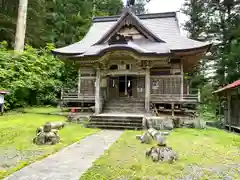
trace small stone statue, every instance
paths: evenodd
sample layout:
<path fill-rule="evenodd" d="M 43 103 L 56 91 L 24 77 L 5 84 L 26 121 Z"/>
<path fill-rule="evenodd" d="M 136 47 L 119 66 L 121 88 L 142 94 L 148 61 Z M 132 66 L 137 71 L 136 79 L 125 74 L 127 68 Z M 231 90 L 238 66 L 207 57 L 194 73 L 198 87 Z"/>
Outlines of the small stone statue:
<path fill-rule="evenodd" d="M 155 146 L 157 147 L 153 147 L 147 151 L 145 155 L 147 156 L 145 157 L 151 157 L 154 162 L 161 161 L 169 161 L 167 162 L 171 163 L 177 160 L 178 158 L 177 153 L 173 151 L 171 147 L 163 147 Z"/>
<path fill-rule="evenodd" d="M 151 134 L 148 133 L 150 132 L 146 132 L 142 135 L 139 135 L 135 137 L 141 141 L 141 143 L 143 143 L 150 144 L 152 141 L 153 140 Z"/>
<path fill-rule="evenodd" d="M 33 139 L 33 143 L 37 144 L 38 145 L 48 144 L 49 145 L 53 145 L 59 142 L 60 140 L 60 138 L 58 134 L 58 129 L 64 128 L 65 124 L 64 122 L 47 122 L 46 124 L 41 127 L 37 128 L 36 132 L 37 134 L 35 138 Z"/>
<path fill-rule="evenodd" d="M 166 136 L 165 138 L 164 133 L 162 133 L 152 128 L 151 127 L 148 131 L 150 135 L 151 134 L 152 137 L 154 137 L 152 138 L 156 140 L 158 145 L 161 146 L 166 146 Z"/>

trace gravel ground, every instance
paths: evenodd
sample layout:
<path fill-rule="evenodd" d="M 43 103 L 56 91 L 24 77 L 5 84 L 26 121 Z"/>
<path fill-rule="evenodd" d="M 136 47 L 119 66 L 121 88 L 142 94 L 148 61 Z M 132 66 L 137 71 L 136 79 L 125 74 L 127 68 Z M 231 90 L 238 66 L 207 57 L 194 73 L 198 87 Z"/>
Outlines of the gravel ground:
<path fill-rule="evenodd" d="M 109 148 L 115 140 L 119 138 L 123 131 L 115 131 L 105 130 L 89 136 L 83 139 L 79 142 L 71 145 L 56 153 L 40 161 L 34 163 L 14 173 L 4 180 L 78 180 L 81 175 L 86 171 L 99 156 L 103 154 L 105 150 Z"/>
<path fill-rule="evenodd" d="M 182 178 L 178 180 L 198 180 L 204 177 L 205 175 L 207 179 L 208 174 L 209 175 L 213 177 L 214 176 L 215 178 L 213 179 L 230 180 L 240 179 L 240 164 L 233 164 L 229 165 L 221 165 L 213 167 L 204 167 L 194 166 L 190 166 L 187 168 L 186 169 L 186 175 Z"/>
<path fill-rule="evenodd" d="M 41 151 L 31 150 L 19 151 L 13 148 L 8 148 L 10 149 L 0 149 L 0 170 L 6 170 L 12 167 L 15 167 L 19 161 L 26 161 L 35 157 L 37 157 L 43 154 L 45 152 Z"/>

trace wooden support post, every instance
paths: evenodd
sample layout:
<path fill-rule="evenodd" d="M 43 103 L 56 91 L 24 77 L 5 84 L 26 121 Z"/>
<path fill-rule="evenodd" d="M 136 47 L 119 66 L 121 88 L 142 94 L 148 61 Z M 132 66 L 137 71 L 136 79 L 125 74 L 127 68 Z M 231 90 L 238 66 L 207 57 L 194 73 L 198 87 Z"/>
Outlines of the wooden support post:
<path fill-rule="evenodd" d="M 181 58 L 181 93 L 180 91 L 181 95 L 181 101 L 183 99 L 184 87 L 184 76 L 183 65 L 183 61 Z"/>
<path fill-rule="evenodd" d="M 187 95 L 189 95 L 189 84 L 187 84 Z"/>
<path fill-rule="evenodd" d="M 172 117 L 174 117 L 175 116 L 174 111 L 174 103 L 171 104 L 172 113 Z"/>
<path fill-rule="evenodd" d="M 127 96 L 128 95 L 127 88 L 128 84 L 127 79 L 127 75 L 125 75 L 125 95 Z"/>
<path fill-rule="evenodd" d="M 0 115 L 3 115 L 4 111 L 4 103 L 1 103 L 0 106 Z"/>
<path fill-rule="evenodd" d="M 78 70 L 78 98 L 80 98 L 81 88 L 81 78 L 80 67 Z"/>
<path fill-rule="evenodd" d="M 229 130 L 231 133 L 231 99 L 230 92 L 227 92 L 227 100 L 228 112 L 227 110 L 228 114 L 228 122 Z"/>
<path fill-rule="evenodd" d="M 150 111 L 150 98 L 151 94 L 150 89 L 150 82 L 151 84 L 150 79 L 150 69 L 147 65 L 146 69 L 145 80 L 145 109 L 148 114 Z"/>
<path fill-rule="evenodd" d="M 61 101 L 63 98 L 63 88 L 61 88 Z"/>
<path fill-rule="evenodd" d="M 100 112 L 100 70 L 98 67 L 96 73 L 95 89 L 95 114 L 99 114 Z"/>
<path fill-rule="evenodd" d="M 201 93 L 199 88 L 198 90 L 198 102 L 202 101 L 201 100 Z"/>

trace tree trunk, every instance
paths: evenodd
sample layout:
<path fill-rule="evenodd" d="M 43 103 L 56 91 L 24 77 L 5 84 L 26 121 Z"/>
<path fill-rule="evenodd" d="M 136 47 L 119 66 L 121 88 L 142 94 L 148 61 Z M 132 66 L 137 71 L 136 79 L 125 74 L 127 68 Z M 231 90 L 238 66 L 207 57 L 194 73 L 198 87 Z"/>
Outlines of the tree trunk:
<path fill-rule="evenodd" d="M 28 0 L 19 0 L 18 17 L 17 25 L 16 29 L 15 44 L 14 50 L 22 52 L 24 50 L 24 46 L 25 36 L 26 28 L 27 12 Z"/>

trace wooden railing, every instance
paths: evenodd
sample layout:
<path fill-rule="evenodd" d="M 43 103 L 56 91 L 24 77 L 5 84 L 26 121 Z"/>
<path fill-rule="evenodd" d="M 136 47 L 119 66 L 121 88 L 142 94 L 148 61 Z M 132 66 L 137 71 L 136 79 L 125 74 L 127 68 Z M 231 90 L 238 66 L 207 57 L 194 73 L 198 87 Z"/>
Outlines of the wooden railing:
<path fill-rule="evenodd" d="M 84 100 L 93 100 L 95 99 L 95 95 L 93 94 L 87 93 L 83 94 L 85 93 L 78 93 L 80 92 L 76 89 L 62 89 L 61 92 L 61 100 L 68 100 L 72 99 L 73 101 L 73 99 Z"/>
<path fill-rule="evenodd" d="M 154 102 L 159 102 L 157 103 L 166 102 L 198 102 L 200 101 L 199 94 L 151 94 L 151 101 Z"/>

